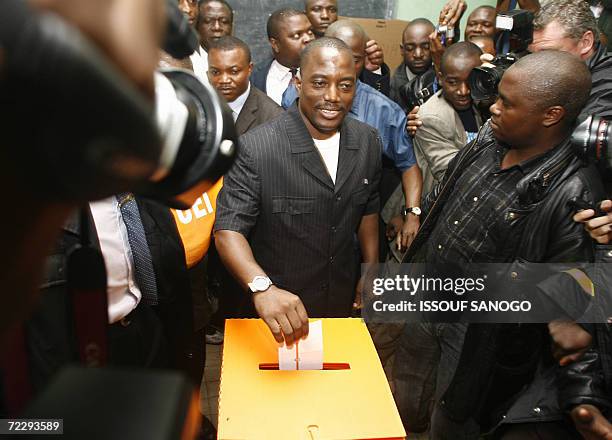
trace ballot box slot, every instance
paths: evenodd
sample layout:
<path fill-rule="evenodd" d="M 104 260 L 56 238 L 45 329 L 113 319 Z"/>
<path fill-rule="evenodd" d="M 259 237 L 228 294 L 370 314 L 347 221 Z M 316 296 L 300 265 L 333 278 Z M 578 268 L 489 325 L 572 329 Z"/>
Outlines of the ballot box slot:
<path fill-rule="evenodd" d="M 323 363 L 323 368 L 321 369 L 325 371 L 340 370 L 350 370 L 350 363 Z M 259 370 L 279 370 L 279 363 L 259 363 Z M 317 371 L 315 370 L 303 370 L 306 371 Z"/>

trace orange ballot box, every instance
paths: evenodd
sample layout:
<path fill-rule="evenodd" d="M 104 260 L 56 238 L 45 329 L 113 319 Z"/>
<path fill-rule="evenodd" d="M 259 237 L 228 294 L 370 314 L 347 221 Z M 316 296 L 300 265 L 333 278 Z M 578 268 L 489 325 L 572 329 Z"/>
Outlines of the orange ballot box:
<path fill-rule="evenodd" d="M 264 322 L 257 319 L 226 320 L 219 401 L 218 438 L 222 440 L 283 440 L 404 439 L 406 435 L 383 370 L 366 326 L 361 319 L 323 319 L 323 370 L 274 370 L 278 362 L 278 346 Z"/>

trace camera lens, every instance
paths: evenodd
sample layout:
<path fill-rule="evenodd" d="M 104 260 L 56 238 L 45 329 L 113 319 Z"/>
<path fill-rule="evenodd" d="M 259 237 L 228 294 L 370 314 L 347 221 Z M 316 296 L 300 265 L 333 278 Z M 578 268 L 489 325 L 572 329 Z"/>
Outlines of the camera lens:
<path fill-rule="evenodd" d="M 575 129 L 572 135 L 572 143 L 578 155 L 583 158 L 597 163 L 605 169 L 612 170 L 612 163 L 609 161 L 612 155 L 608 154 L 609 142 L 612 130 L 612 125 L 609 120 L 603 119 L 600 117 L 591 115 Z"/>
<path fill-rule="evenodd" d="M 168 174 L 161 180 L 152 183 L 149 188 L 145 188 L 137 193 L 160 200 L 171 206 L 184 209 L 190 206 L 176 196 L 193 190 L 200 193 L 214 184 L 229 169 L 237 152 L 237 147 L 234 123 L 229 107 L 219 97 L 212 87 L 199 81 L 192 73 L 179 69 L 160 69 L 159 72 L 169 84 L 170 93 L 165 89 L 157 96 L 158 104 L 167 108 L 173 101 L 180 103 L 179 107 L 183 107 L 186 114 L 186 118 L 174 118 L 174 111 L 169 111 L 170 122 L 164 131 L 164 140 L 168 141 L 171 136 L 174 147 L 168 148 L 179 153 Z"/>
<path fill-rule="evenodd" d="M 470 89 L 472 98 L 477 101 L 489 100 L 497 96 L 497 89 L 500 81 L 505 69 L 496 66 L 492 67 L 482 66 L 474 68 L 470 74 L 469 79 Z"/>

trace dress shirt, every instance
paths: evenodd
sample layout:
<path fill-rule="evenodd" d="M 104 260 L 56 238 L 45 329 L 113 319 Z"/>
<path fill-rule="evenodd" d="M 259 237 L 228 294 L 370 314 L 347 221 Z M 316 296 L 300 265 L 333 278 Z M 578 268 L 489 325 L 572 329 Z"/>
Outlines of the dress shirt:
<path fill-rule="evenodd" d="M 121 215 L 116 197 L 113 197 L 90 203 L 90 208 L 94 221 L 107 273 L 108 312 L 109 318 L 109 323 L 117 322 L 130 313 L 139 304 L 141 297 L 141 292 L 135 281 L 134 272 L 134 264 L 126 228 Z"/>
<path fill-rule="evenodd" d="M 193 67 L 195 76 L 203 82 L 209 84 L 209 80 L 207 75 L 208 69 L 208 56 L 207 51 L 200 47 L 190 56 Z"/>
<path fill-rule="evenodd" d="M 232 111 L 232 115 L 235 123 L 239 115 L 243 108 L 245 103 L 248 98 L 251 88 L 250 82 L 248 83 L 247 90 L 233 101 L 227 103 Z"/>
<path fill-rule="evenodd" d="M 417 74 L 413 73 L 406 64 L 405 69 L 406 75 L 408 79 L 408 83 L 409 82 L 417 76 Z"/>
<path fill-rule="evenodd" d="M 292 75 L 289 67 L 285 67 L 276 60 L 273 60 L 266 79 L 266 91 L 268 96 L 281 106 L 283 94 L 289 85 L 292 78 Z"/>
<path fill-rule="evenodd" d="M 382 140 L 384 154 L 393 161 L 395 166 L 402 172 L 412 167 L 416 162 L 412 142 L 406 130 L 407 115 L 395 102 L 373 88 L 357 80 L 355 97 L 349 115 L 377 129 Z"/>

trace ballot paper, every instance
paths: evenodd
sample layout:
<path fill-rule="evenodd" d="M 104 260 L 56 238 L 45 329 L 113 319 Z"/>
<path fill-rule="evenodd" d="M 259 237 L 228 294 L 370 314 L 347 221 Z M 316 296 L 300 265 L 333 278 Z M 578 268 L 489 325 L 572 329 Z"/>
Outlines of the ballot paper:
<path fill-rule="evenodd" d="M 322 325 L 322 320 L 309 322 L 309 333 L 307 339 L 302 339 L 295 343 L 290 349 L 285 345 L 278 348 L 279 364 L 279 370 L 321 370 L 323 367 L 323 348 Z"/>

